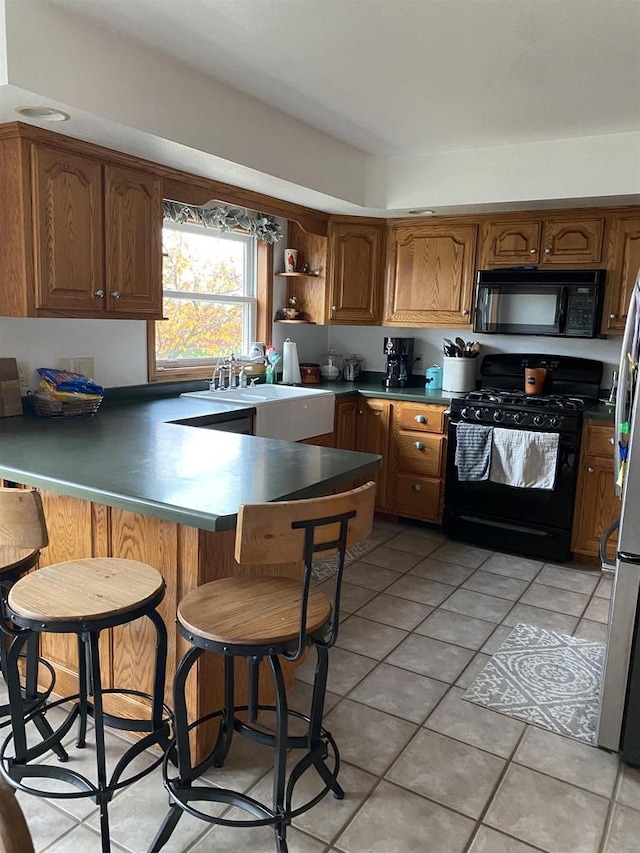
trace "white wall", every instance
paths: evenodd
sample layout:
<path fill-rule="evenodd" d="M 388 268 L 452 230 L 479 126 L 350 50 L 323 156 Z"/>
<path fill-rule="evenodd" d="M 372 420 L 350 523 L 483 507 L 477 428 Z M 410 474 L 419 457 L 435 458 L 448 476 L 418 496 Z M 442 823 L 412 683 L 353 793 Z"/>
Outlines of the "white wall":
<path fill-rule="evenodd" d="M 95 380 L 107 387 L 143 384 L 147 382 L 146 323 L 141 321 L 0 318 L 0 357 L 13 357 L 30 365 L 32 388 L 37 387 L 36 366 L 56 367 L 59 357 L 93 356 L 95 360 Z M 442 337 L 455 338 L 459 330 L 351 326 L 343 327 L 274 324 L 272 343 L 282 352 L 282 343 L 287 337 L 297 342 L 300 361 L 320 362 L 329 345 L 345 355 L 356 353 L 363 358 L 365 370 L 380 371 L 384 370 L 383 339 L 385 335 L 415 337 L 414 352 L 423 358 L 415 367 L 414 373 L 424 374 L 424 369 L 435 363 L 442 364 Z M 482 352 L 535 352 L 586 357 L 603 361 L 605 365 L 603 387 L 609 387 L 612 372 L 617 366 L 621 342 L 620 337 L 584 341 L 529 337 L 484 335 L 476 337 L 482 343 Z M 467 332 L 462 336 L 469 340 L 473 333 Z M 283 291 L 284 286 L 277 283 L 276 287 Z"/>
<path fill-rule="evenodd" d="M 6 4 L 6 33 L 9 83 L 14 87 L 66 106 L 75 116 L 61 131 L 93 142 L 97 133 L 110 130 L 114 121 L 120 126 L 119 139 L 126 138 L 127 127 L 149 135 L 148 147 L 130 152 L 153 159 L 157 152 L 161 163 L 170 158 L 159 143 L 164 140 L 210 156 L 203 171 L 213 177 L 219 166 L 219 178 L 247 186 L 254 170 L 252 189 L 260 172 L 360 205 L 364 203 L 366 154 L 229 86 L 158 50 L 129 38 L 125 33 L 114 33 L 42 0 L 14 1 Z M 241 180 L 233 181 L 228 170 L 231 163 L 245 168 Z M 96 122 L 83 124 L 76 121 L 75 109 L 95 117 Z M 114 146 L 123 151 L 132 147 L 117 141 Z"/>
<path fill-rule="evenodd" d="M 604 340 L 595 340 L 555 339 L 547 337 L 488 335 L 474 335 L 469 331 L 433 329 L 343 327 L 331 327 L 329 334 L 330 345 L 344 354 L 356 353 L 364 358 L 364 366 L 366 370 L 382 371 L 384 367 L 383 336 L 415 337 L 414 355 L 421 355 L 422 361 L 414 366 L 414 373 L 424 374 L 425 368 L 435 364 L 442 365 L 442 352 L 443 336 L 452 339 L 458 334 L 466 340 L 478 340 L 482 347 L 481 355 L 492 352 L 518 353 L 525 352 L 566 355 L 590 358 L 603 361 L 605 365 L 603 387 L 609 387 L 612 370 L 617 368 L 622 338 L 617 337 Z"/>
<path fill-rule="evenodd" d="M 8 318 L 0 317 L 0 357 L 15 357 L 17 361 L 28 363 L 30 370 L 30 384 L 33 389 L 38 387 L 37 367 L 57 367 L 57 358 L 93 356 L 95 362 L 95 380 L 106 387 L 141 384 L 147 382 L 147 354 L 146 321 L 104 320 Z"/>
<path fill-rule="evenodd" d="M 606 197 L 629 198 L 631 204 L 640 192 L 640 132 L 626 133 L 485 148 L 432 153 L 428 155 L 370 159 L 368 177 L 368 206 L 396 209 L 426 206 L 436 208 L 441 212 L 445 208 L 475 205 L 478 210 L 484 205 L 517 203 L 566 199 L 581 199 L 584 206 L 590 198 Z"/>

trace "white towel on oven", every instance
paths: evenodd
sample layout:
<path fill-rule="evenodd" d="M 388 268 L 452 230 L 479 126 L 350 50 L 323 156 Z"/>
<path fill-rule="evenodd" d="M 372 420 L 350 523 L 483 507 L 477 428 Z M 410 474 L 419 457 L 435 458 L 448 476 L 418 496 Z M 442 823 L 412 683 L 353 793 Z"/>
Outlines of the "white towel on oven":
<path fill-rule="evenodd" d="M 490 481 L 520 488 L 554 489 L 558 460 L 559 434 L 510 429 L 494 428 L 490 472 L 489 477 Z"/>

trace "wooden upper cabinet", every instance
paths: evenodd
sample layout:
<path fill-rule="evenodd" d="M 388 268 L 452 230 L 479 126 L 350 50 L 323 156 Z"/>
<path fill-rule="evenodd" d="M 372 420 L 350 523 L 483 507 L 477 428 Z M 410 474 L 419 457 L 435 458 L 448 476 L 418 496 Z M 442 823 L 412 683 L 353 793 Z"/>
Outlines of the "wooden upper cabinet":
<path fill-rule="evenodd" d="M 563 219 L 547 221 L 544 226 L 543 245 L 541 260 L 543 264 L 551 263 L 574 264 L 600 264 L 602 257 L 603 238 L 604 228 L 604 218 L 594 218 L 574 221 Z"/>
<path fill-rule="evenodd" d="M 12 199 L 14 214 L 0 223 L 0 263 L 3 285 L 0 291 L 0 316 L 151 319 L 162 317 L 162 181 L 149 169 L 139 169 L 133 157 L 122 163 L 110 162 L 100 150 L 74 140 L 35 140 L 19 135 L 0 139 L 0 194 Z"/>
<path fill-rule="evenodd" d="M 539 259 L 541 228 L 541 222 L 496 223 L 492 221 L 483 224 L 482 233 L 482 243 L 484 250 L 483 265 L 506 264 L 524 264 L 537 263 Z"/>
<path fill-rule="evenodd" d="M 476 225 L 428 225 L 403 223 L 390 225 L 388 230 L 387 285 L 384 325 L 448 327 L 469 327 L 471 320 L 471 304 L 475 263 Z"/>
<path fill-rule="evenodd" d="M 34 307 L 38 309 L 91 311 L 102 310 L 102 301 L 99 294 L 104 291 L 103 226 L 101 180 L 101 168 L 99 162 L 74 154 L 43 146 L 31 146 L 33 233 L 35 289 Z"/>
<path fill-rule="evenodd" d="M 545 219 L 504 219 L 483 222 L 479 264 L 480 268 L 515 264 L 522 265 L 531 264 L 544 266 L 558 264 L 562 266 L 600 264 L 602 260 L 605 217 L 581 218 L 564 216 Z"/>
<path fill-rule="evenodd" d="M 153 316 L 162 315 L 162 196 L 160 179 L 152 175 L 118 167 L 105 166 L 106 256 L 106 309 L 114 313 L 148 313 Z"/>
<path fill-rule="evenodd" d="M 328 244 L 328 277 L 327 318 L 331 323 L 375 325 L 380 323 L 380 303 L 383 256 L 384 224 L 362 224 L 350 222 L 331 221 L 329 225 Z"/>
<path fill-rule="evenodd" d="M 607 262 L 606 297 L 603 318 L 603 333 L 623 333 L 633 286 L 640 270 L 640 215 L 625 217 L 616 217 L 613 221 L 610 233 Z"/>

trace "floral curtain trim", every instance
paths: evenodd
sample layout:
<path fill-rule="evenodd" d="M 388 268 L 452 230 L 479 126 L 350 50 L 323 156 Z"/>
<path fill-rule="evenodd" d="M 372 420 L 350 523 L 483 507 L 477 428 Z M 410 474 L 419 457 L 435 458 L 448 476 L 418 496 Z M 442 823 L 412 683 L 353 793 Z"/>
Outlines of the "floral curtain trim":
<path fill-rule="evenodd" d="M 223 206 L 211 207 L 201 207 L 189 206 L 176 202 L 164 200 L 164 219 L 177 223 L 191 222 L 226 232 L 240 229 L 249 233 L 264 243 L 271 244 L 278 242 L 283 236 L 281 228 L 276 219 L 261 213 L 254 213 L 241 208 Z"/>

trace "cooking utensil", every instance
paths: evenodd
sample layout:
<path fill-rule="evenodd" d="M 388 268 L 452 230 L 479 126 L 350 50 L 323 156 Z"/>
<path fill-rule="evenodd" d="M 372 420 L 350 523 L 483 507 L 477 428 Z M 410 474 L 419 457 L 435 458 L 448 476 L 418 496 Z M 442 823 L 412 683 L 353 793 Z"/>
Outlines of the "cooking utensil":
<path fill-rule="evenodd" d="M 443 338 L 444 342 L 443 348 L 445 356 L 452 357 L 456 357 L 458 354 L 458 347 L 454 342 L 447 338 Z"/>
<path fill-rule="evenodd" d="M 460 337 L 455 337 L 455 342 L 460 352 L 461 357 L 464 353 L 466 346 L 465 341 Z"/>

